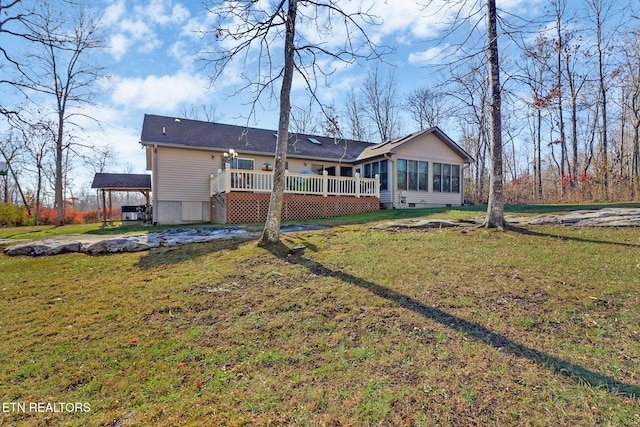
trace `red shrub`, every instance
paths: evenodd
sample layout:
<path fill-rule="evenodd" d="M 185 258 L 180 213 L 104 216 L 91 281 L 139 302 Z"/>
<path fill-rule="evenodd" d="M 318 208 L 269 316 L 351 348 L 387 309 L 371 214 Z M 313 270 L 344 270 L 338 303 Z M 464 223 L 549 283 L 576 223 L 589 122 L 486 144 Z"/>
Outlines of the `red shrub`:
<path fill-rule="evenodd" d="M 39 223 L 43 225 L 55 225 L 57 222 L 57 210 L 53 208 L 45 208 L 41 207 L 39 214 Z M 67 208 L 64 214 L 64 224 L 78 224 L 82 223 L 82 214 L 75 210 Z"/>

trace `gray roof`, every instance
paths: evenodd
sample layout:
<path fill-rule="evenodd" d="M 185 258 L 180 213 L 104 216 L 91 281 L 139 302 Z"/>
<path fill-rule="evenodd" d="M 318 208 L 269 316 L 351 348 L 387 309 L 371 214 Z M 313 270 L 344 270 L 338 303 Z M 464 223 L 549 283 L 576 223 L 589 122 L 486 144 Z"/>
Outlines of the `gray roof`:
<path fill-rule="evenodd" d="M 140 141 L 143 145 L 161 145 L 190 148 L 223 151 L 233 149 L 240 153 L 263 154 L 274 155 L 276 145 L 276 131 L 240 126 L 145 114 Z M 287 156 L 292 157 L 352 162 L 367 148 L 376 144 L 366 142 L 314 135 L 290 133 Z"/>
<path fill-rule="evenodd" d="M 96 173 L 92 184 L 91 188 L 126 191 L 151 190 L 151 176 L 146 174 L 129 174 L 107 173 Z"/>

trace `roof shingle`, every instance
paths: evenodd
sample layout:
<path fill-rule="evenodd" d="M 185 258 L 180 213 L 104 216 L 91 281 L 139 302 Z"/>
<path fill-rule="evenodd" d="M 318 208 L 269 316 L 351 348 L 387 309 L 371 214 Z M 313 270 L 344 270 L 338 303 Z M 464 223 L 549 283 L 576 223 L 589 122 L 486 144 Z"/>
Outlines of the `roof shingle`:
<path fill-rule="evenodd" d="M 132 174 L 110 173 L 96 173 L 92 184 L 91 188 L 110 190 L 151 190 L 151 176 L 146 174 Z"/>
<path fill-rule="evenodd" d="M 141 143 L 148 146 L 153 144 L 215 150 L 224 150 L 233 149 L 241 153 L 275 154 L 277 132 L 273 130 L 262 129 L 169 117 L 145 114 L 141 136 Z M 373 143 L 314 135 L 290 133 L 287 156 L 291 157 L 312 158 L 332 160 L 354 161 L 366 148 L 375 145 Z"/>

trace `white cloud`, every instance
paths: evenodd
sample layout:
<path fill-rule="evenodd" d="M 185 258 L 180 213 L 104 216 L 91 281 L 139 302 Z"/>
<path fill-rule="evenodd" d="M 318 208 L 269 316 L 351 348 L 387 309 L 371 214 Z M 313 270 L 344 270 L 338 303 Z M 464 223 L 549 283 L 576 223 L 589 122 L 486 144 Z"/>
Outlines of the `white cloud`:
<path fill-rule="evenodd" d="M 130 43 L 130 39 L 123 34 L 119 33 L 111 36 L 109 40 L 109 49 L 113 57 L 118 61 L 125 55 L 128 50 Z"/>
<path fill-rule="evenodd" d="M 191 15 L 188 9 L 179 3 L 172 6 L 172 0 L 150 0 L 148 4 L 144 5 L 138 5 L 135 9 L 137 14 L 149 18 L 149 22 L 161 25 L 174 24 L 179 24 L 187 20 Z"/>
<path fill-rule="evenodd" d="M 420 66 L 432 64 L 437 62 L 442 59 L 443 52 L 450 46 L 446 45 L 444 46 L 440 46 L 427 49 L 423 51 L 415 52 L 411 52 L 408 57 L 408 62 L 413 65 Z"/>
<path fill-rule="evenodd" d="M 114 2 L 104 9 L 105 11 L 102 17 L 102 22 L 107 26 L 111 26 L 117 24 L 125 13 L 126 10 L 125 5 L 125 0 L 119 0 Z"/>
<path fill-rule="evenodd" d="M 196 103 L 201 102 L 207 98 L 208 80 L 204 77 L 180 71 L 173 75 L 156 76 L 152 75 L 142 78 L 115 78 L 115 88 L 112 95 L 112 102 L 117 105 L 126 106 L 132 110 L 140 110 L 167 113 L 173 111 L 182 103 Z"/>

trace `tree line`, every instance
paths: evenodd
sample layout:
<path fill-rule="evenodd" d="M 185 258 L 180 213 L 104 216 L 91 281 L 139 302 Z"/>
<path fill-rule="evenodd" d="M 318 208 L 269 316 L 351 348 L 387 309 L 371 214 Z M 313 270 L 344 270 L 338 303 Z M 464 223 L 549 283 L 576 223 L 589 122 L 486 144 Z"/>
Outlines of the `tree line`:
<path fill-rule="evenodd" d="M 393 48 L 375 44 L 366 32 L 372 27 L 384 25 L 384 19 L 373 14 L 370 9 L 347 10 L 335 1 L 278 1 L 268 7 L 252 1 L 212 2 L 203 13 L 213 13 L 219 21 L 202 34 L 210 46 L 199 54 L 210 68 L 212 81 L 222 78 L 224 68 L 253 48 L 265 56 L 245 65 L 259 68 L 259 79 L 245 69 L 246 87 L 258 99 L 265 94 L 280 100 L 279 135 L 286 136 L 285 128 L 293 132 L 321 133 L 369 141 L 385 141 L 419 129 L 437 125 L 453 136 L 476 159 L 466 174 L 466 200 L 477 204 L 490 201 L 491 185 L 504 184 L 504 202 L 528 202 L 633 199 L 640 190 L 640 22 L 633 2 L 612 0 L 547 0 L 544 10 L 533 19 L 495 8 L 495 1 L 467 0 L 446 3 L 455 18 L 444 35 L 430 43 L 448 47 L 433 66 L 425 69 L 425 83 L 404 94 L 398 91 L 395 72 L 383 60 Z M 37 215 L 40 205 L 53 203 L 58 210 L 59 223 L 64 223 L 64 210 L 73 170 L 81 159 L 96 173 L 104 170 L 115 155 L 110 149 L 80 143 L 84 127 L 91 119 L 82 108 L 91 105 L 95 96 L 95 82 L 109 71 L 92 59 L 105 46 L 98 19 L 79 3 L 61 0 L 0 2 L 0 91 L 0 113 L 11 131 L 2 136 L 0 156 L 11 165 L 15 197 Z M 334 72 L 323 67 L 322 57 L 351 65 L 364 60 L 377 62 L 359 88 L 350 91 L 340 105 L 320 102 L 317 87 Z M 333 29 L 342 28 L 349 37 L 340 44 L 315 43 L 294 26 L 298 21 L 329 38 Z M 291 81 L 294 75 L 302 80 L 311 100 L 308 105 L 290 105 Z M 273 90 L 284 81 L 289 83 L 289 89 Z M 235 46 L 221 45 L 222 40 L 236 40 Z M 436 5 L 427 0 L 425 10 Z M 44 196 L 53 193 L 52 201 Z"/>
<path fill-rule="evenodd" d="M 640 190 L 640 17 L 633 12 L 633 3 L 610 0 L 583 0 L 579 2 L 564 0 L 548 0 L 543 14 L 533 22 L 521 23 L 520 34 L 509 36 L 507 53 L 499 57 L 504 79 L 502 116 L 503 120 L 505 196 L 507 202 L 521 203 L 604 200 L 633 200 Z M 451 57 L 425 71 L 432 83 L 417 87 L 406 93 L 399 92 L 395 70 L 374 68 L 359 88 L 350 90 L 342 105 L 332 105 L 333 116 L 344 136 L 358 140 L 381 142 L 421 129 L 438 126 L 451 135 L 456 135 L 458 142 L 476 159 L 467 172 L 466 199 L 474 203 L 486 203 L 489 195 L 490 141 L 490 110 L 489 63 L 485 54 L 479 50 L 459 57 Z M 299 132 L 327 132 L 325 117 L 314 120 L 308 109 L 293 109 L 292 128 Z"/>

